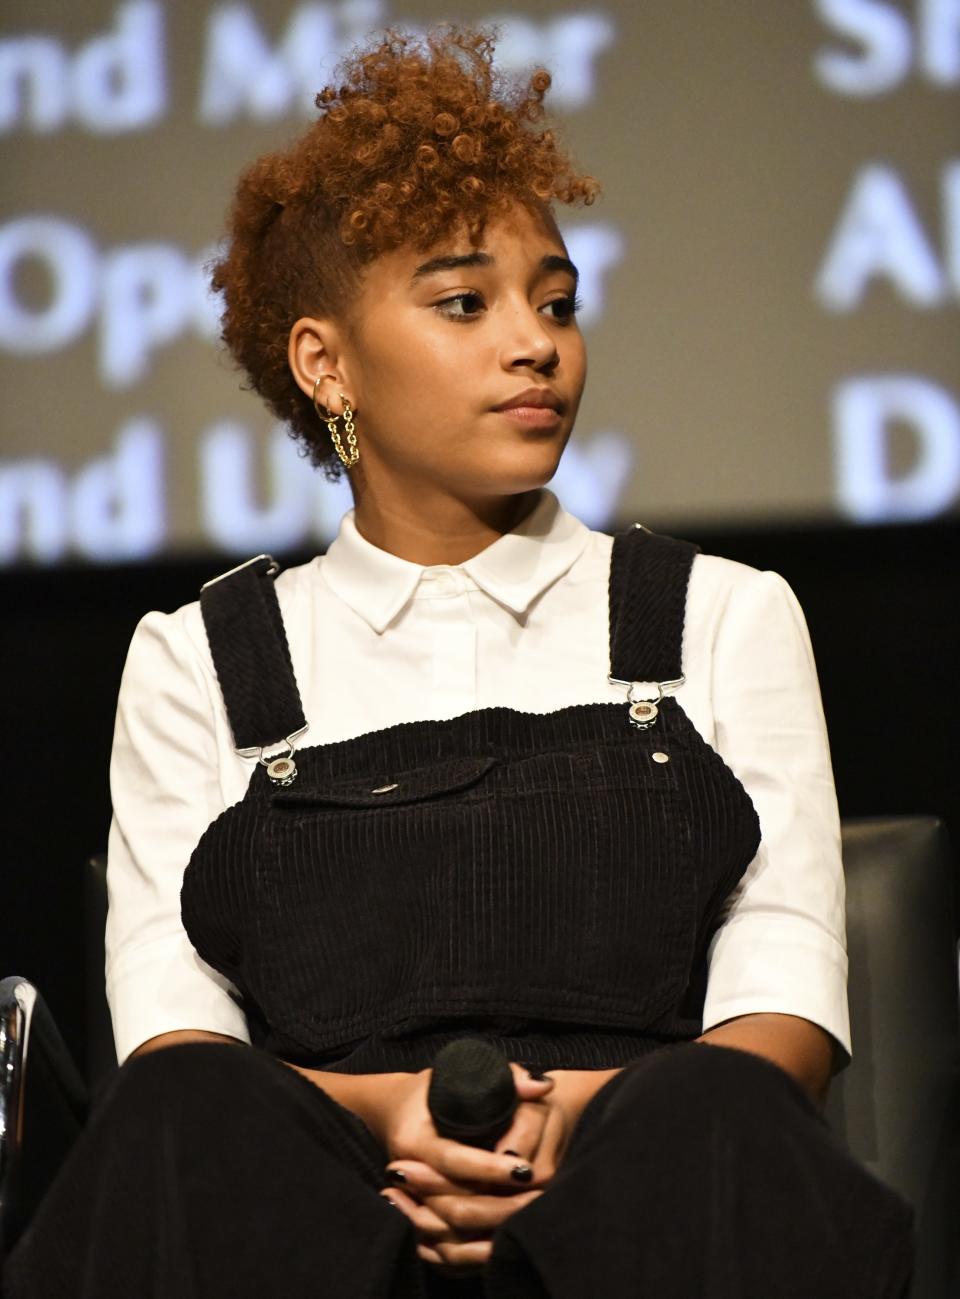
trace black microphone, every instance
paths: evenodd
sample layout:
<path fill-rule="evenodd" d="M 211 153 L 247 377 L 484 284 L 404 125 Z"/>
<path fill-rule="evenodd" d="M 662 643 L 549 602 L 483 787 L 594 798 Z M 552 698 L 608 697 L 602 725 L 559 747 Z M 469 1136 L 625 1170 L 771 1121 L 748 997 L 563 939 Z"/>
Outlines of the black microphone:
<path fill-rule="evenodd" d="M 510 1067 L 505 1057 L 489 1042 L 477 1038 L 463 1037 L 450 1042 L 440 1050 L 434 1062 L 427 1100 L 428 1107 L 439 1135 L 481 1148 L 492 1149 L 501 1135 L 509 1128 L 519 1100 Z"/>

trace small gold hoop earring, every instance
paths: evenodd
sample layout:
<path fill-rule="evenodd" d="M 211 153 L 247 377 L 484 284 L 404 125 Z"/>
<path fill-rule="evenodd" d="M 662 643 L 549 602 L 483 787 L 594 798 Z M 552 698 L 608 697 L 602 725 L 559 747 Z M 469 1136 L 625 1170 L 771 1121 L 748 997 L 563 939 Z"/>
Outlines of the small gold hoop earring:
<path fill-rule="evenodd" d="M 338 394 L 343 404 L 343 416 L 333 415 L 318 402 L 318 387 L 321 379 L 328 376 L 318 375 L 314 382 L 312 400 L 318 415 L 327 425 L 335 451 L 345 468 L 350 469 L 355 466 L 360 457 L 353 418 L 354 413 L 347 398 L 342 393 Z M 342 417 L 348 447 L 343 447 L 337 425 Z"/>

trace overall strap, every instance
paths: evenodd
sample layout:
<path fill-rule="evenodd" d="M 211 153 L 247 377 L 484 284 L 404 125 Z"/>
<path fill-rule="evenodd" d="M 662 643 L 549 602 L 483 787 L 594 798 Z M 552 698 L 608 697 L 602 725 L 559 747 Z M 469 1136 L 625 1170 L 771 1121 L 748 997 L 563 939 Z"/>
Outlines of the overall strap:
<path fill-rule="evenodd" d="M 254 750 L 277 743 L 305 728 L 306 724 L 274 584 L 279 565 L 268 555 L 262 555 L 205 584 L 200 593 L 201 611 L 210 648 L 237 750 Z"/>
<path fill-rule="evenodd" d="M 693 559 L 698 548 L 690 543 L 655 534 L 638 524 L 614 536 L 609 591 L 611 677 L 621 681 L 664 682 L 677 680 L 683 676 L 682 647 L 687 588 Z"/>

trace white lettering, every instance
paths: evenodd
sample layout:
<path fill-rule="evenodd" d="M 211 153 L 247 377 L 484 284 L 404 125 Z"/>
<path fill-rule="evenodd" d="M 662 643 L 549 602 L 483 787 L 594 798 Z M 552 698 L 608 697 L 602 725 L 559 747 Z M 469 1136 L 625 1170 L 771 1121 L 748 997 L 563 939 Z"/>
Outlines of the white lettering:
<path fill-rule="evenodd" d="M 623 237 L 615 227 L 605 224 L 584 224 L 564 228 L 563 235 L 570 258 L 580 271 L 579 292 L 582 299 L 582 306 L 578 317 L 581 327 L 587 327 L 602 316 L 604 301 L 604 275 L 622 260 L 624 249 Z"/>
<path fill-rule="evenodd" d="M 199 113 L 204 124 L 216 126 L 231 122 L 244 112 L 257 121 L 268 121 L 288 113 L 299 95 L 305 108 L 321 87 L 322 69 L 338 51 L 333 16 L 327 5 L 303 5 L 294 12 L 276 51 L 270 48 L 250 7 L 240 4 L 218 6 L 210 16 Z"/>
<path fill-rule="evenodd" d="M 200 120 L 211 126 L 226 125 L 244 114 L 257 121 L 270 121 L 297 109 L 311 113 L 315 96 L 342 53 L 381 22 L 384 7 L 380 0 L 354 0 L 336 9 L 329 4 L 305 3 L 294 10 L 282 35 L 271 46 L 249 4 L 225 4 L 215 8 L 209 18 L 199 111 Z M 560 108 L 573 109 L 589 101 L 595 89 L 595 64 L 600 53 L 614 42 L 615 26 L 609 16 L 591 11 L 554 18 L 542 26 L 513 15 L 496 20 L 500 33 L 497 52 L 498 65 L 506 74 L 544 61 L 555 73 L 551 102 Z M 404 23 L 405 30 L 417 35 L 416 25 Z"/>
<path fill-rule="evenodd" d="M 115 251 L 105 258 L 103 267 L 100 358 L 103 377 L 112 386 L 126 386 L 143 378 L 155 348 L 179 336 L 185 329 L 191 304 L 190 267 L 181 250 L 165 245 L 136 245 Z"/>
<path fill-rule="evenodd" d="M 609 431 L 593 435 L 589 440 L 578 436 L 567 445 L 551 485 L 566 509 L 575 515 L 591 528 L 606 529 L 616 517 L 618 505 L 633 468 L 634 451 L 630 439 L 621 433 Z"/>
<path fill-rule="evenodd" d="M 97 276 L 97 250 L 85 231 L 53 217 L 33 216 L 16 219 L 0 229 L 0 347 L 19 355 L 51 351 L 70 343 L 86 329 L 95 307 Z M 49 302 L 44 306 L 36 307 L 24 304 L 18 298 L 16 288 L 17 273 L 22 263 L 31 258 L 43 263 L 50 285 Z"/>
<path fill-rule="evenodd" d="M 215 245 L 190 258 L 176 246 L 156 243 L 133 245 L 101 254 L 85 230 L 54 217 L 32 215 L 0 227 L 0 348 L 19 356 L 53 351 L 77 340 L 99 313 L 99 364 L 106 385 L 124 387 L 145 378 L 156 351 L 191 329 L 201 338 L 217 338 L 222 310 L 222 296 L 211 292 L 208 266 L 219 250 Z M 41 265 L 49 289 L 42 304 L 24 301 L 18 285 L 22 268 L 33 259 Z"/>
<path fill-rule="evenodd" d="M 327 542 L 334 534 L 340 517 L 353 504 L 347 479 L 332 483 L 313 468 L 281 424 L 274 427 L 266 438 L 266 452 L 269 504 L 257 502 L 258 458 L 255 438 L 245 426 L 226 420 L 205 432 L 200 445 L 201 505 L 204 527 L 209 537 L 221 548 L 243 554 L 256 549 L 285 550 L 303 544 L 311 535 Z"/>
<path fill-rule="evenodd" d="M 372 30 L 383 25 L 386 13 L 385 0 L 341 0 L 338 16 L 342 27 L 345 47 L 349 47 L 368 38 Z"/>
<path fill-rule="evenodd" d="M 189 270 L 189 313 L 195 330 L 199 336 L 212 341 L 219 337 L 221 319 L 224 307 L 223 295 L 213 291 L 210 281 L 212 263 L 222 255 L 223 248 L 218 243 L 205 249 L 194 258 Z"/>
<path fill-rule="evenodd" d="M 71 550 L 96 561 L 143 559 L 157 552 L 166 541 L 164 436 L 156 421 L 136 416 L 119 429 L 113 450 L 83 465 L 70 480 L 56 461 L 36 459 L 0 464 L 0 565 L 24 558 L 50 563 L 63 559 Z M 222 420 L 203 432 L 199 439 L 199 488 L 201 521 L 208 540 L 226 551 L 245 554 L 262 549 L 289 550 L 311 542 L 329 543 L 352 499 L 346 476 L 334 483 L 312 467 L 283 424 L 276 424 L 262 440 L 242 424 Z M 579 436 L 567 448 L 552 484 L 565 505 L 592 527 L 607 527 L 614 518 L 633 466 L 634 451 L 629 438 L 620 432 L 604 432 L 587 439 Z"/>
<path fill-rule="evenodd" d="M 67 528 L 67 486 L 63 469 L 53 461 L 37 459 L 0 465 L 0 563 L 11 563 L 23 557 L 46 563 L 55 562 L 63 558 L 68 543 Z"/>
<path fill-rule="evenodd" d="M 115 23 L 116 32 L 90 40 L 76 55 L 73 67 L 73 93 L 76 113 L 80 121 L 94 132 L 107 133 L 135 130 L 157 121 L 165 111 L 165 75 L 163 63 L 163 9 L 155 0 L 133 0 L 119 8 Z"/>
<path fill-rule="evenodd" d="M 947 87 L 960 85 L 960 0 L 920 0 L 919 27 L 920 61 L 931 82 Z"/>
<path fill-rule="evenodd" d="M 816 74 L 827 88 L 839 94 L 862 97 L 883 94 L 895 88 L 909 73 L 912 56 L 912 34 L 908 18 L 888 0 L 817 0 L 817 9 L 821 18 L 847 40 L 859 43 L 861 48 L 855 52 L 833 49 L 820 50 L 813 61 Z"/>
<path fill-rule="evenodd" d="M 59 44 L 51 38 L 38 35 L 28 35 L 0 41 L 0 132 L 8 132 L 16 128 L 22 116 L 30 128 L 38 133 L 54 131 L 64 123 L 68 113 L 67 57 Z"/>
<path fill-rule="evenodd" d="M 555 69 L 554 83 L 551 89 L 552 101 L 564 109 L 573 109 L 590 102 L 594 95 L 596 78 L 595 63 L 600 53 L 613 44 L 616 34 L 614 24 L 608 16 L 596 11 L 553 19 L 547 26 L 545 59 L 549 67 Z"/>
<path fill-rule="evenodd" d="M 844 512 L 862 523 L 930 518 L 949 506 L 960 492 L 960 407 L 950 393 L 929 380 L 916 375 L 884 375 L 846 380 L 836 388 L 833 401 L 839 499 Z M 914 468 L 897 479 L 890 474 L 889 437 L 894 424 L 909 427 L 916 438 L 917 453 Z"/>
<path fill-rule="evenodd" d="M 925 79 L 935 86 L 952 87 L 960 85 L 960 0 L 916 0 L 915 31 L 907 14 L 890 0 L 816 0 L 819 16 L 841 36 L 862 46 L 857 51 L 822 49 L 815 55 L 814 68 L 821 82 L 834 93 L 857 97 L 878 96 L 892 91 L 905 81 L 914 63 Z"/>
<path fill-rule="evenodd" d="M 166 79 L 162 4 L 157 0 L 129 0 L 117 9 L 113 31 L 89 39 L 71 59 L 64 47 L 53 38 L 29 34 L 0 41 L 0 131 L 11 131 L 22 122 L 36 132 L 49 132 L 66 124 L 72 114 L 82 126 L 102 135 L 140 129 L 161 119 L 166 107 Z"/>
<path fill-rule="evenodd" d="M 960 301 L 960 161 L 955 161 L 944 167 L 943 179 L 944 224 L 945 228 L 944 255 L 947 271 L 955 295 Z"/>
<path fill-rule="evenodd" d="M 19 356 L 53 351 L 76 340 L 99 314 L 99 367 L 106 385 L 117 388 L 137 383 L 146 376 L 156 352 L 192 329 L 196 335 L 209 340 L 218 337 L 223 300 L 209 288 L 209 266 L 220 250 L 212 245 L 192 258 L 171 244 L 137 244 L 100 254 L 86 231 L 52 216 L 24 217 L 0 228 L 0 347 Z M 592 223 L 570 227 L 565 233 L 571 256 L 580 269 L 583 304 L 580 323 L 588 327 L 603 311 L 604 277 L 623 258 L 623 236 L 612 225 Z M 29 259 L 40 261 L 50 285 L 48 297 L 41 306 L 23 301 L 18 294 L 18 272 Z"/>
<path fill-rule="evenodd" d="M 158 426 L 150 420 L 140 418 L 129 421 L 118 433 L 115 451 L 85 466 L 77 475 L 70 491 L 70 524 L 76 549 L 86 557 L 98 560 L 129 560 L 146 558 L 157 550 L 165 538 L 165 498 L 163 436 Z"/>
<path fill-rule="evenodd" d="M 496 20 L 500 35 L 497 50 L 497 63 L 506 74 L 528 69 L 543 62 L 554 74 L 550 102 L 565 109 L 577 108 L 590 101 L 595 89 L 595 62 L 600 53 L 612 44 L 615 37 L 615 27 L 610 18 L 599 12 L 588 12 L 551 19 L 543 29 L 528 18 L 513 16 Z"/>
<path fill-rule="evenodd" d="M 827 311 L 846 312 L 858 307 L 870 279 L 885 275 L 908 303 L 925 308 L 942 304 L 947 292 L 947 284 L 920 220 L 898 175 L 889 167 L 872 163 L 859 172 L 816 280 L 816 294 Z"/>

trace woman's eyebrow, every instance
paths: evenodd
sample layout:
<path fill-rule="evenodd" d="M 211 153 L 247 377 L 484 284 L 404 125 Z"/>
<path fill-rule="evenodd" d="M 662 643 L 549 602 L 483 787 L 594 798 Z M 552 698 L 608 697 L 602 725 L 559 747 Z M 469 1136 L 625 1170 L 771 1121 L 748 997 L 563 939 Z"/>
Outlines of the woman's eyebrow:
<path fill-rule="evenodd" d="M 433 258 L 418 266 L 411 277 L 413 281 L 438 272 L 457 269 L 463 267 L 489 266 L 494 264 L 494 258 L 490 255 L 479 251 L 463 255 L 441 255 Z"/>
<path fill-rule="evenodd" d="M 576 284 L 579 284 L 579 270 L 566 256 L 551 254 L 543 257 L 540 264 L 540 270 L 544 272 L 560 271 L 570 274 Z"/>
<path fill-rule="evenodd" d="M 457 255 L 442 255 L 432 258 L 418 266 L 410 279 L 414 281 L 435 273 L 469 267 L 487 267 L 495 264 L 495 259 L 489 254 L 481 252 L 474 252 L 469 254 Z M 575 282 L 579 283 L 579 273 L 575 265 L 566 257 L 555 254 L 547 254 L 541 260 L 539 268 L 541 272 L 562 271 L 571 275 Z"/>

